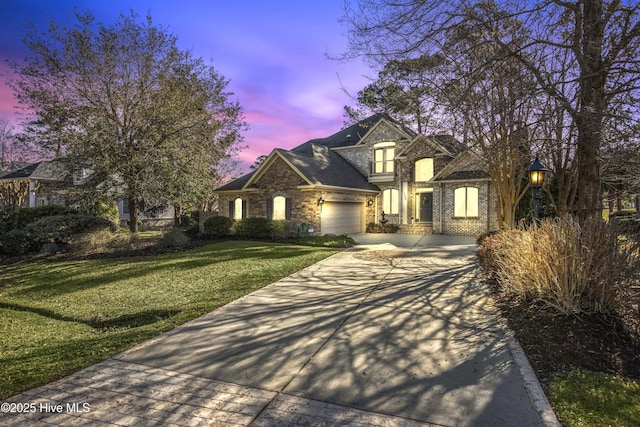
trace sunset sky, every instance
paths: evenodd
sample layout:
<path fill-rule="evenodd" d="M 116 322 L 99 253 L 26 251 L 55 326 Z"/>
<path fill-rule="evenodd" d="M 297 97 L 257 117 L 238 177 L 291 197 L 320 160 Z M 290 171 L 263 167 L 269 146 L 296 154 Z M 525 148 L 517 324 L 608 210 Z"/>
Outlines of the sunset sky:
<path fill-rule="evenodd" d="M 177 36 L 179 45 L 208 61 L 230 81 L 229 88 L 244 108 L 246 120 L 250 128 L 244 135 L 244 144 L 248 146 L 240 156 L 245 167 L 251 164 L 258 155 L 270 153 L 273 148 L 290 148 L 313 138 L 327 136 L 341 129 L 343 121 L 343 106 L 353 103 L 343 91 L 342 86 L 352 95 L 366 85 L 372 73 L 360 62 L 341 63 L 327 58 L 327 54 L 334 57 L 343 53 L 346 46 L 346 28 L 337 21 L 343 16 L 342 0 L 310 1 L 275 0 L 194 0 L 170 1 L 148 0 L 73 1 L 57 0 L 21 0 L 3 2 L 0 15 L 0 115 L 14 123 L 18 121 L 14 108 L 16 102 L 11 90 L 5 85 L 6 59 L 21 59 L 27 54 L 21 40 L 21 33 L 30 21 L 41 27 L 52 20 L 63 25 L 73 18 L 74 7 L 91 10 L 100 22 L 111 25 L 119 15 L 132 9 L 142 16 L 150 12 L 155 24 L 161 25 Z"/>

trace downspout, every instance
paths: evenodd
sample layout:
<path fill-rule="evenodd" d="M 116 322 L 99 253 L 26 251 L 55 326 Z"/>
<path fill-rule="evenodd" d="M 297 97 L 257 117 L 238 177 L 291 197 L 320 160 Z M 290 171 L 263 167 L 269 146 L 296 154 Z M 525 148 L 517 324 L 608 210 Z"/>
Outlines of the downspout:
<path fill-rule="evenodd" d="M 444 199 L 443 190 L 443 183 L 439 181 L 439 190 L 440 188 L 439 195 L 440 200 L 439 203 L 439 217 L 440 221 L 439 234 L 443 234 L 443 223 L 444 225 L 443 206 Z"/>

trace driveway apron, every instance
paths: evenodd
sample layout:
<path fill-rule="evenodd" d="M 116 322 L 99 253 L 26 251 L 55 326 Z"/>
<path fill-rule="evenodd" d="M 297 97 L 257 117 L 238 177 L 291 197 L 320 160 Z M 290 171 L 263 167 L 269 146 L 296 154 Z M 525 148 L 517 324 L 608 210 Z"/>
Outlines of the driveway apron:
<path fill-rule="evenodd" d="M 0 417 L 0 425 L 67 424 L 108 425 L 369 425 L 529 426 L 544 424 L 509 347 L 509 334 L 476 273 L 473 239 L 453 236 L 386 236 L 358 235 L 359 246 L 340 253 L 184 325 L 142 345 L 64 379 L 9 399 L 52 403 L 89 402 L 91 410 L 52 414 L 44 412 Z"/>

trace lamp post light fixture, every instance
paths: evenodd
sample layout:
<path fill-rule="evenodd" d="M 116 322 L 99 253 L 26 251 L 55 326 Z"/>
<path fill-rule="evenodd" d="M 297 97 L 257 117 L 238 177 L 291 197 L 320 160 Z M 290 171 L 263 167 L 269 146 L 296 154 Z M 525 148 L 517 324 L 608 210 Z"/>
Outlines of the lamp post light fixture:
<path fill-rule="evenodd" d="M 529 179 L 530 185 L 533 191 L 533 215 L 534 219 L 539 219 L 539 209 L 540 189 L 543 185 L 546 169 L 539 159 L 537 155 L 534 161 L 529 169 Z"/>

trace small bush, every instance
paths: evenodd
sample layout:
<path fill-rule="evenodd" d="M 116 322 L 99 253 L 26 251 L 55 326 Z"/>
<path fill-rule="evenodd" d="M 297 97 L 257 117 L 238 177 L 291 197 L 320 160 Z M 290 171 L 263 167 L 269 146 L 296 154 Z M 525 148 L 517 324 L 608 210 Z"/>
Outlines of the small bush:
<path fill-rule="evenodd" d="M 30 233 L 34 241 L 40 245 L 47 242 L 64 243 L 68 243 L 73 235 L 75 235 L 94 230 L 103 229 L 110 229 L 115 231 L 115 227 L 111 221 L 86 215 L 74 214 L 67 214 L 41 218 L 28 225 L 25 230 Z"/>
<path fill-rule="evenodd" d="M 162 238 L 158 242 L 158 247 L 163 249 L 172 248 L 181 248 L 186 246 L 189 244 L 190 240 L 182 230 L 175 228 L 173 228 L 165 232 L 164 231 Z"/>
<path fill-rule="evenodd" d="M 81 254 L 86 254 L 99 252 L 103 252 L 109 249 L 124 248 L 122 249 L 128 248 L 129 244 L 128 234 L 120 233 L 115 233 L 107 229 L 102 229 L 81 234 L 74 238 L 72 242 L 69 244 L 68 249 L 71 252 Z"/>
<path fill-rule="evenodd" d="M 270 224 L 271 235 L 271 239 L 277 241 L 281 241 L 296 237 L 299 233 L 298 229 L 298 225 L 294 223 L 285 221 L 271 221 Z"/>
<path fill-rule="evenodd" d="M 611 312 L 617 307 L 623 296 L 621 292 L 631 280 L 638 277 L 640 270 L 638 245 L 619 239 L 615 224 L 609 224 L 600 219 L 587 220 L 582 226 L 572 216 L 560 219 L 546 220 L 527 226 L 521 225 L 516 229 L 499 233 L 483 241 L 488 258 L 483 262 L 492 270 L 504 291 L 524 297 L 538 299 L 566 314 L 584 312 Z"/>
<path fill-rule="evenodd" d="M 206 220 L 203 226 L 205 236 L 212 238 L 220 238 L 229 235 L 230 230 L 233 224 L 233 222 L 230 218 L 222 216 L 212 216 Z"/>
<path fill-rule="evenodd" d="M 236 233 L 238 237 L 249 239 L 259 239 L 261 240 L 270 239 L 272 230 L 271 221 L 264 218 L 247 218 L 234 222 Z"/>
<path fill-rule="evenodd" d="M 11 230 L 0 235 L 0 249 L 2 253 L 10 255 L 21 255 L 33 251 L 38 250 L 38 246 L 29 232 L 23 229 L 18 229 L 14 230 Z"/>
<path fill-rule="evenodd" d="M 31 223 L 40 219 L 46 217 L 70 214 L 76 214 L 79 212 L 74 208 L 57 205 L 48 205 L 32 208 L 21 208 L 19 211 L 5 214 L 0 222 L 0 232 L 7 231 L 14 229 L 20 229 L 25 227 Z"/>
<path fill-rule="evenodd" d="M 86 214 L 100 218 L 105 219 L 111 222 L 116 226 L 119 226 L 119 214 L 117 205 L 115 201 L 109 200 L 95 200 L 91 205 L 84 210 Z"/>
<path fill-rule="evenodd" d="M 366 233 L 386 233 L 391 234 L 396 233 L 399 229 L 399 225 L 390 223 L 381 224 L 377 224 L 372 222 L 367 224 L 366 229 Z"/>

